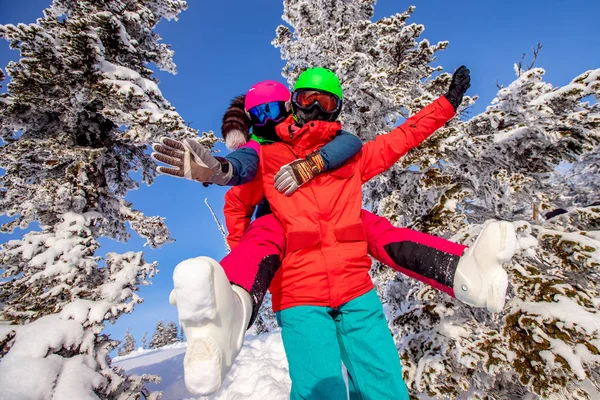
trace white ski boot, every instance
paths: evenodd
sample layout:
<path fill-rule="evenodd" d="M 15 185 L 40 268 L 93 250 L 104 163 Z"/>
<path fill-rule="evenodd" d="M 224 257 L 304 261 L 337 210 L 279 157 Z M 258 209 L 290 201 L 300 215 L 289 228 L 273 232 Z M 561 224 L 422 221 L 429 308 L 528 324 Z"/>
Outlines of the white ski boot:
<path fill-rule="evenodd" d="M 169 297 L 170 303 L 177 306 L 179 320 L 187 339 L 187 348 L 184 360 L 184 378 L 187 389 L 197 395 L 208 395 L 217 391 L 241 349 L 245 333 L 251 317 L 253 307 L 251 297 L 244 289 L 230 284 L 221 265 L 210 257 L 199 257 L 186 260 L 178 264 L 173 273 L 174 288 Z"/>
<path fill-rule="evenodd" d="M 504 308 L 506 292 L 508 287 L 508 277 L 506 272 L 502 267 L 503 262 L 510 260 L 519 247 L 514 227 L 511 223 L 503 221 L 489 221 L 485 222 L 483 229 L 473 245 L 467 249 L 459 261 L 454 279 L 453 287 L 456 298 L 465 303 L 477 307 L 485 307 L 492 312 L 499 312 Z"/>

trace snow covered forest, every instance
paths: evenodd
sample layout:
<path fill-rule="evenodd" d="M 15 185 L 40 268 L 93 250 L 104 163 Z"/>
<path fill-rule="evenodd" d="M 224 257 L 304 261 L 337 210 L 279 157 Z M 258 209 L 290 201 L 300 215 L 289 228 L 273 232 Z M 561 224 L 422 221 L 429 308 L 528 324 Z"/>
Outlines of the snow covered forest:
<path fill-rule="evenodd" d="M 184 336 L 183 329 L 179 328 L 175 322 L 170 320 L 166 326 L 163 320 L 159 320 L 148 344 L 148 334 L 146 331 L 140 341 L 141 346 L 138 347 L 136 339 L 132 334 L 129 329 L 126 330 L 124 339 L 120 344 L 117 350 L 117 355 L 121 357 L 132 353 L 137 350 L 156 349 L 184 341 Z"/>
<path fill-rule="evenodd" d="M 173 51 L 161 41 L 155 27 L 163 18 L 173 24 L 188 5 L 183 0 L 147 0 L 89 1 L 55 0 L 35 24 L 0 25 L 0 37 L 20 52 L 20 60 L 0 68 L 0 81 L 11 78 L 0 98 L 0 212 L 11 219 L 0 228 L 1 232 L 28 229 L 21 239 L 3 242 L 0 252 L 0 399 L 103 399 L 160 398 L 145 385 L 160 378 L 132 367 L 113 365 L 110 355 L 120 341 L 104 333 L 105 326 L 140 305 L 139 287 L 150 283 L 159 267 L 139 252 L 100 254 L 100 238 L 128 241 L 132 230 L 152 248 L 169 245 L 172 239 L 163 217 L 146 215 L 125 199 L 128 192 L 153 183 L 156 173 L 147 146 L 162 136 L 197 137 L 209 147 L 219 139 L 212 133 L 193 130 L 163 96 L 150 65 L 174 74 Z M 514 66 L 514 81 L 499 85 L 496 98 L 478 115 L 468 113 L 478 97 L 466 98 L 458 116 L 384 174 L 364 186 L 364 205 L 396 224 L 470 244 L 488 219 L 511 221 L 518 231 L 520 250 L 506 267 L 510 278 L 509 296 L 504 312 L 497 314 L 470 307 L 381 265 L 373 264 L 372 276 L 388 314 L 388 321 L 401 357 L 405 381 L 415 399 L 591 399 L 590 390 L 600 390 L 600 103 L 600 69 L 582 70 L 564 87 L 545 82 L 545 70 L 531 62 L 532 53 Z M 448 42 L 431 43 L 423 36 L 424 26 L 410 21 L 415 8 L 375 20 L 375 0 L 283 0 L 283 24 L 278 27 L 272 43 L 281 52 L 283 77 L 291 84 L 307 66 L 330 67 L 341 79 L 344 91 L 342 126 L 365 141 L 392 128 L 448 90 L 452 71 L 436 64 L 437 55 L 450 47 Z M 276 360 L 258 375 L 274 382 L 261 386 L 260 398 L 269 398 L 268 386 L 285 393 L 289 383 L 272 314 L 264 307 L 256 331 L 260 334 L 246 345 L 236 378 L 256 384 L 242 369 L 266 352 Z M 127 355 L 136 351 L 133 337 L 125 339 Z M 148 343 L 152 349 L 167 343 L 158 335 Z"/>

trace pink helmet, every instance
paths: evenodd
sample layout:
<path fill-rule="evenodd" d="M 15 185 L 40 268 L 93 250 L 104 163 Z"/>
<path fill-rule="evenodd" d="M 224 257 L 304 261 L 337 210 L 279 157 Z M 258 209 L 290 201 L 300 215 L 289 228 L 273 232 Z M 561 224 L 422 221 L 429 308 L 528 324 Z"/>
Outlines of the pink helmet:
<path fill-rule="evenodd" d="M 258 105 L 278 101 L 286 102 L 290 100 L 291 94 L 287 87 L 277 81 L 267 80 L 266 81 L 258 82 L 249 89 L 245 97 L 244 107 L 246 111 Z"/>

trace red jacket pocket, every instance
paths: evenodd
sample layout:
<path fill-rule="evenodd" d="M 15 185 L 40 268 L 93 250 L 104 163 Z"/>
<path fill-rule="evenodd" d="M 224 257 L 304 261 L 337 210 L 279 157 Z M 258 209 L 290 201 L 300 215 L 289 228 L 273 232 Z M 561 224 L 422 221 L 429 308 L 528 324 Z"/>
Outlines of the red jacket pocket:
<path fill-rule="evenodd" d="M 298 250 L 316 245 L 320 242 L 320 236 L 319 232 L 313 231 L 296 231 L 294 232 L 288 232 L 286 236 L 286 252 L 293 252 Z"/>
<path fill-rule="evenodd" d="M 359 223 L 360 224 L 355 224 L 344 227 L 336 228 L 334 232 L 336 239 L 340 242 L 366 241 L 366 233 L 363 224 Z"/>

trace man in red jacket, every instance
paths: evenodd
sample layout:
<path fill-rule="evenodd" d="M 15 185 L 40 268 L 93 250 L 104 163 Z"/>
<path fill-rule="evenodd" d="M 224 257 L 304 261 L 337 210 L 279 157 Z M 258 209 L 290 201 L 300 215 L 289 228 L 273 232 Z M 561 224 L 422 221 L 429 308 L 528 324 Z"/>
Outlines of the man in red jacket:
<path fill-rule="evenodd" d="M 402 378 L 398 354 L 368 272 L 371 266 L 361 215 L 362 197 L 362 184 L 390 167 L 409 150 L 419 144 L 454 116 L 455 108 L 445 97 L 441 97 L 391 132 L 365 144 L 357 156 L 338 169 L 318 176 L 300 188 L 290 198 L 282 195 L 275 186 L 275 177 L 282 167 L 306 156 L 333 139 L 342 125 L 319 113 L 319 93 L 326 94 L 324 89 L 340 81 L 332 74 L 320 75 L 306 84 L 301 74 L 294 88 L 293 100 L 294 114 L 276 128 L 281 141 L 260 148 L 260 176 L 242 187 L 249 193 L 253 193 L 257 200 L 266 197 L 275 216 L 283 227 L 286 237 L 286 254 L 270 287 L 273 305 L 281 329 L 292 381 L 291 398 L 346 398 L 346 389 L 341 373 L 342 359 L 348 371 L 350 392 L 360 398 L 387 399 L 408 399 L 408 392 Z M 316 107 L 298 107 L 297 97 L 310 90 L 315 99 Z"/>

